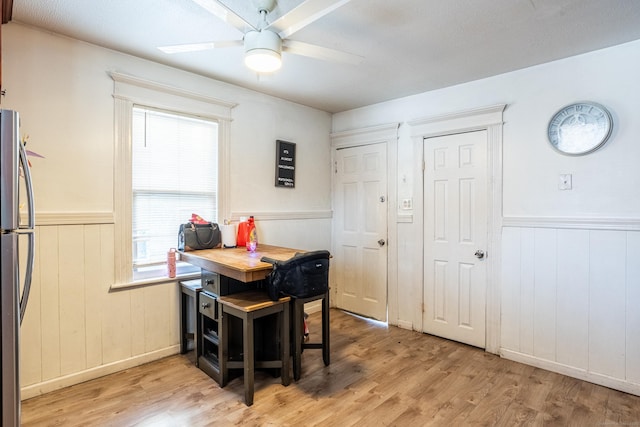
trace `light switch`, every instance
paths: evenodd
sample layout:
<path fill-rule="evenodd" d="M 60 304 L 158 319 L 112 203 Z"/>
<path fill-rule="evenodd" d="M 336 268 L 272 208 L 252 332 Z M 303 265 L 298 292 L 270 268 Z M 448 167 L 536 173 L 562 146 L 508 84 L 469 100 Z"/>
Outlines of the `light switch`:
<path fill-rule="evenodd" d="M 572 175 L 570 174 L 560 174 L 559 177 L 559 181 L 558 186 L 559 190 L 571 190 L 572 188 Z"/>

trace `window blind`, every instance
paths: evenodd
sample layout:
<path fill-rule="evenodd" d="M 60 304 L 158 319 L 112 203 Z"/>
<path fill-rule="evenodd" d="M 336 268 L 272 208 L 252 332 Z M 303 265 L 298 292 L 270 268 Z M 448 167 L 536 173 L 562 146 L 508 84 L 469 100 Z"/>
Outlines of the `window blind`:
<path fill-rule="evenodd" d="M 179 225 L 188 221 L 194 212 L 209 221 L 217 222 L 218 130 L 217 122 L 141 107 L 134 107 L 132 128 L 132 230 L 134 279 L 141 271 L 165 264 L 167 251 L 176 246 Z M 160 275 L 166 274 L 162 269 Z"/>

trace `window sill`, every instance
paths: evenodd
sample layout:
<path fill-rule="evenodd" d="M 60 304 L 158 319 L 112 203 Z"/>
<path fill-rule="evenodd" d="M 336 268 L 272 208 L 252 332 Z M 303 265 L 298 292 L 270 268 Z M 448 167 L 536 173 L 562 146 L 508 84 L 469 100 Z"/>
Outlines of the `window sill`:
<path fill-rule="evenodd" d="M 200 272 L 196 272 L 198 273 L 193 273 L 178 275 L 174 278 L 165 277 L 161 277 L 152 279 L 147 279 L 138 281 L 134 281 L 126 283 L 112 284 L 109 290 L 110 292 L 114 291 L 118 291 L 142 287 L 151 286 L 172 282 L 176 282 L 184 280 L 189 280 L 193 279 L 200 278 Z"/>

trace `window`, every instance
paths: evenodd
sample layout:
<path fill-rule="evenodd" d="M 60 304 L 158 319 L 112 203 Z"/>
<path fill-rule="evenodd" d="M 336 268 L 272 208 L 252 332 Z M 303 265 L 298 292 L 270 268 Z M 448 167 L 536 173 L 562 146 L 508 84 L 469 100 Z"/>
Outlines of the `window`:
<path fill-rule="evenodd" d="M 114 175 L 114 250 L 115 277 L 110 289 L 114 290 L 177 280 L 167 278 L 166 262 L 167 250 L 176 246 L 179 224 L 187 221 L 193 212 L 212 222 L 229 216 L 229 145 L 232 111 L 236 104 L 208 95 L 217 88 L 205 85 L 197 92 L 116 72 L 109 72 L 114 82 L 115 148 Z M 189 264 L 177 264 L 180 279 L 189 272 Z"/>
<path fill-rule="evenodd" d="M 131 183 L 132 195 L 131 207 L 132 265 L 134 281 L 166 276 L 166 266 L 167 250 L 176 247 L 179 225 L 188 221 L 193 212 L 210 221 L 217 222 L 218 130 L 218 122 L 158 110 L 135 106 L 132 113 Z M 195 269 L 189 265 L 178 263 L 178 274 L 185 273 Z"/>

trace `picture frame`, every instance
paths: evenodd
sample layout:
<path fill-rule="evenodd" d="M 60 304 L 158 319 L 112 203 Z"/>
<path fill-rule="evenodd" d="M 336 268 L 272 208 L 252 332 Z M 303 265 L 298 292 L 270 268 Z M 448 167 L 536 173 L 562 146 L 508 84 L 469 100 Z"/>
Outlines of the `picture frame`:
<path fill-rule="evenodd" d="M 280 140 L 276 140 L 276 154 L 275 177 L 275 187 L 295 188 L 295 170 L 296 144 L 291 142 Z"/>

